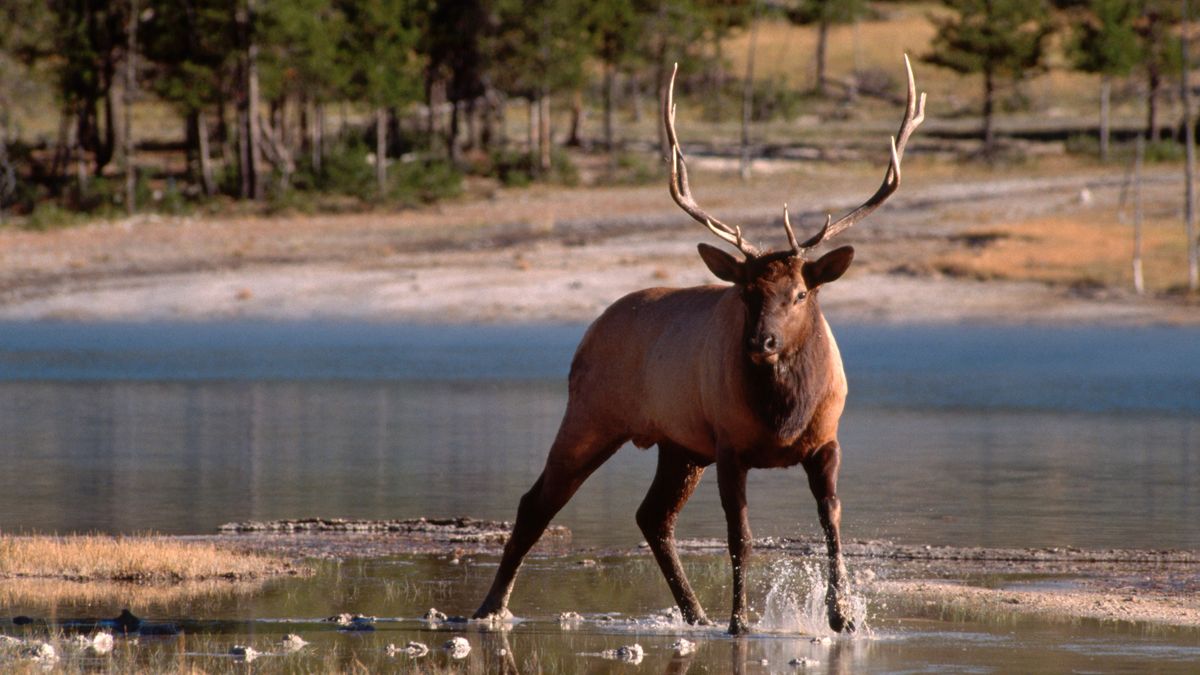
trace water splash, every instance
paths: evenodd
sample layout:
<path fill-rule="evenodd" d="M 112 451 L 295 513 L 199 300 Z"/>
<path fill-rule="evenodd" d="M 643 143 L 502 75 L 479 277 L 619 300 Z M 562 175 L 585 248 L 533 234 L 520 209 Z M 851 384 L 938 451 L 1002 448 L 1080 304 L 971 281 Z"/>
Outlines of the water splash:
<path fill-rule="evenodd" d="M 760 619 L 754 628 L 763 632 L 820 636 L 834 636 L 828 625 L 825 602 L 826 583 L 825 564 L 812 561 L 803 562 L 792 558 L 779 558 L 771 563 L 769 570 L 771 584 L 765 597 Z M 860 631 L 865 629 L 867 614 L 867 604 L 865 596 L 852 587 L 847 597 L 850 607 L 850 615 Z"/>

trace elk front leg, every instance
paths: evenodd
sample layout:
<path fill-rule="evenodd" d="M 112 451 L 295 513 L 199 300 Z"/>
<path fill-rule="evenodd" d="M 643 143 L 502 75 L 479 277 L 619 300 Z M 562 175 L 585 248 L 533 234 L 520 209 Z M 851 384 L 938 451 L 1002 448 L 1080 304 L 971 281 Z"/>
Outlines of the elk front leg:
<path fill-rule="evenodd" d="M 751 538 L 746 499 L 746 469 L 732 451 L 719 451 L 717 461 L 719 493 L 727 522 L 728 547 L 731 559 L 733 578 L 733 601 L 729 632 L 733 635 L 747 634 L 749 630 L 746 614 L 746 589 L 745 585 L 746 565 L 751 552 Z"/>
<path fill-rule="evenodd" d="M 842 555 L 840 540 L 840 502 L 836 493 L 838 474 L 840 463 L 840 447 L 835 440 L 823 446 L 804 463 L 811 491 L 817 503 L 819 518 L 826 538 L 829 569 L 826 595 L 827 615 L 830 628 L 836 632 L 854 632 L 855 628 L 847 598 L 847 574 Z"/>
<path fill-rule="evenodd" d="M 691 461 L 683 449 L 667 444 L 660 444 L 657 468 L 652 484 L 636 515 L 637 521 L 665 577 L 685 621 L 693 625 L 710 623 L 691 587 L 676 553 L 674 531 L 677 516 L 701 480 L 705 468 Z"/>

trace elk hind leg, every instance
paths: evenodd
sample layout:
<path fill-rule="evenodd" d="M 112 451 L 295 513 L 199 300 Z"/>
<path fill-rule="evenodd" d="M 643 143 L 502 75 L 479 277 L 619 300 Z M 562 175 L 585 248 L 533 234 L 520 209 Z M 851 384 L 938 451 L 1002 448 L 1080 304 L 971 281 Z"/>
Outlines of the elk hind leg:
<path fill-rule="evenodd" d="M 550 451 L 544 470 L 532 487 L 520 500 L 513 530 L 505 546 L 496 576 L 486 597 L 474 614 L 473 619 L 505 619 L 512 617 L 507 608 L 517 572 L 524 558 L 541 536 L 553 518 L 569 500 L 588 477 L 620 448 L 626 439 L 601 436 L 590 430 L 581 433 L 575 432 L 565 420 Z"/>
<path fill-rule="evenodd" d="M 677 516 L 701 480 L 705 468 L 690 460 L 684 449 L 667 443 L 660 443 L 656 473 L 648 492 L 637 512 L 637 522 L 663 573 L 685 621 L 691 624 L 710 624 L 709 620 L 691 588 L 676 552 L 674 533 Z"/>

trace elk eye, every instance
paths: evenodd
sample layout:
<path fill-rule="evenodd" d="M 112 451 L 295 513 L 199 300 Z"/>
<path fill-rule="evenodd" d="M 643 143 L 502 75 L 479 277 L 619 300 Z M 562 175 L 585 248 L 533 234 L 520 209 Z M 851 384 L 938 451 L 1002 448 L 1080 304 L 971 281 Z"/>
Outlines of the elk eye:
<path fill-rule="evenodd" d="M 797 295 L 795 301 L 797 304 L 801 302 L 805 299 L 807 295 L 807 291 L 800 291 Z"/>

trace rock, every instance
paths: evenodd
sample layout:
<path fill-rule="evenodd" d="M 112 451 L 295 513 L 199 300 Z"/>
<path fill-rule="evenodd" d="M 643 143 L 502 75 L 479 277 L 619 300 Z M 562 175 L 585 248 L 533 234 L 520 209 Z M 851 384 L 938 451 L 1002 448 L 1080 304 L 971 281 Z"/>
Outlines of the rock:
<path fill-rule="evenodd" d="M 302 648 L 308 644 L 301 636 L 294 634 L 287 634 L 282 640 L 282 646 L 287 651 L 296 651 Z"/>
<path fill-rule="evenodd" d="M 583 618 L 579 613 L 572 611 L 567 611 L 559 614 L 558 619 L 560 626 L 563 630 L 571 630 L 573 629 L 583 622 Z"/>
<path fill-rule="evenodd" d="M 577 562 L 578 566 L 589 567 L 594 567 L 598 564 L 596 560 L 592 559 L 582 559 Z"/>
<path fill-rule="evenodd" d="M 769 660 L 765 658 L 761 658 L 759 662 L 761 666 L 768 666 L 769 664 Z"/>
<path fill-rule="evenodd" d="M 811 644 L 829 645 L 832 643 L 832 639 L 827 636 L 823 636 L 819 637 L 815 637 L 810 640 Z"/>
<path fill-rule="evenodd" d="M 98 655 L 102 655 L 110 653 L 113 648 L 113 637 L 110 633 L 100 632 L 93 636 L 77 635 L 73 636 L 69 642 L 70 645 L 77 649 L 90 651 Z"/>
<path fill-rule="evenodd" d="M 471 647 L 468 641 L 462 637 L 454 637 L 444 643 L 442 649 L 447 652 L 450 657 L 454 659 L 460 659 L 464 658 L 469 654 Z"/>
<path fill-rule="evenodd" d="M 5 635 L 0 635 L 0 649 L 3 649 L 17 646 L 23 643 L 20 639 Z"/>
<path fill-rule="evenodd" d="M 819 660 L 804 658 L 794 658 L 789 661 L 789 665 L 796 667 L 805 667 L 816 666 L 820 664 Z"/>
<path fill-rule="evenodd" d="M 686 656 L 695 652 L 696 644 L 690 641 L 685 638 L 681 638 L 670 645 L 675 653 L 680 656 Z"/>
<path fill-rule="evenodd" d="M 634 644 L 620 647 L 614 650 L 606 650 L 600 653 L 603 657 L 633 664 L 638 664 L 644 659 L 644 651 L 640 644 Z"/>
<path fill-rule="evenodd" d="M 22 651 L 22 655 L 26 658 L 44 663 L 52 663 L 58 661 L 59 655 L 53 645 L 43 642 L 35 642 L 27 647 Z"/>
<path fill-rule="evenodd" d="M 33 618 L 23 615 L 19 615 L 12 618 L 12 624 L 20 626 L 29 625 L 33 623 Z"/>
<path fill-rule="evenodd" d="M 387 648 L 387 652 L 389 656 L 405 655 L 412 658 L 419 658 L 429 654 L 429 647 L 423 643 L 414 641 L 410 641 L 405 647 L 398 647 L 393 644 L 389 644 Z"/>
<path fill-rule="evenodd" d="M 242 661 L 249 662 L 257 658 L 261 654 L 256 650 L 250 646 L 240 645 L 234 645 L 230 650 L 229 654 Z"/>
<path fill-rule="evenodd" d="M 447 621 L 447 615 L 435 608 L 430 608 L 424 615 L 424 620 L 431 623 L 438 623 Z"/>
<path fill-rule="evenodd" d="M 125 608 L 121 612 L 119 616 L 112 620 L 113 626 L 120 632 L 126 634 L 137 632 L 141 626 L 142 620 L 131 613 L 129 609 Z"/>
<path fill-rule="evenodd" d="M 326 618 L 325 621 L 329 622 L 338 623 L 339 630 L 352 631 L 370 631 L 374 630 L 373 624 L 377 619 L 372 616 L 367 616 L 360 614 L 343 613 Z"/>

